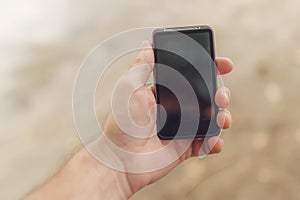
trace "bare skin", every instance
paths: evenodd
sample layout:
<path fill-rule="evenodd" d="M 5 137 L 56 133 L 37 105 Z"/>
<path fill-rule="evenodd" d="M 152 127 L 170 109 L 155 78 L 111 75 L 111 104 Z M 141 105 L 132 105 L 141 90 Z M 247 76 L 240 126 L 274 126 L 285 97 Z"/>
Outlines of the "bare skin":
<path fill-rule="evenodd" d="M 166 175 L 179 164 L 190 157 L 198 156 L 201 145 L 208 145 L 209 152 L 206 153 L 212 154 L 221 152 L 224 142 L 220 137 L 212 137 L 205 144 L 200 140 L 192 140 L 190 146 L 183 154 L 179 155 L 177 160 L 164 168 L 152 172 L 142 173 L 136 173 L 122 172 L 109 168 L 96 160 L 84 149 L 77 153 L 63 168 L 60 172 L 44 185 L 37 189 L 27 196 L 26 200 L 44 199 L 42 200 L 53 199 L 88 199 L 92 200 L 101 199 L 127 199 L 140 189 L 158 180 Z M 162 141 L 156 135 L 143 139 L 138 139 L 123 132 L 117 125 L 112 114 L 110 114 L 107 119 L 105 124 L 104 133 L 107 138 L 119 147 L 135 153 L 144 153 L 168 144 L 168 141 Z M 155 100 L 153 87 L 142 86 L 134 92 L 129 102 L 129 107 L 130 115 L 136 124 L 143 126 L 148 124 L 150 120 L 149 111 L 155 104 Z M 216 92 L 215 101 L 220 109 L 217 118 L 218 125 L 225 130 L 231 126 L 231 113 L 225 109 L 229 106 L 230 96 L 230 91 L 226 88 L 221 88 Z M 138 67 L 145 64 L 151 67 L 153 63 L 153 53 L 149 43 L 143 45 L 146 46 L 136 59 L 134 67 Z M 216 64 L 220 75 L 226 74 L 232 71 L 233 65 L 231 60 L 226 58 L 216 58 Z M 149 76 L 152 69 L 145 73 L 145 71 L 137 75 L 141 76 Z M 184 142 L 183 140 L 174 141 L 174 148 Z M 130 85 L 131 78 L 126 84 Z M 125 160 L 123 165 L 127 166 Z M 97 145 L 101 145 L 100 141 Z M 121 163 L 124 160 L 120 159 Z"/>

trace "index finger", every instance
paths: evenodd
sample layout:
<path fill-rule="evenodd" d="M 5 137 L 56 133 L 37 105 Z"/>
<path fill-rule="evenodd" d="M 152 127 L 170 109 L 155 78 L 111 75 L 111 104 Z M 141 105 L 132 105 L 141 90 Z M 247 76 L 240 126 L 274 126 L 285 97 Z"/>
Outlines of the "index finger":
<path fill-rule="evenodd" d="M 233 64 L 232 60 L 228 58 L 227 58 L 220 57 L 216 58 L 215 62 L 218 69 L 218 73 L 221 75 L 223 75 L 231 72 L 233 68 Z"/>

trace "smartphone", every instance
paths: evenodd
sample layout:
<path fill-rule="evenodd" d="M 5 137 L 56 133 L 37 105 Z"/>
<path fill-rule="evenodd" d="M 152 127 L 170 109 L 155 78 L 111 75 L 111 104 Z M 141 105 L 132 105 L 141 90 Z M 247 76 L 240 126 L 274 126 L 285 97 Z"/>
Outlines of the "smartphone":
<path fill-rule="evenodd" d="M 171 139 L 192 138 L 200 138 L 216 136 L 220 134 L 220 128 L 218 127 L 216 118 L 218 110 L 214 98 L 217 88 L 217 71 L 215 63 L 214 38 L 212 28 L 208 26 L 189 26 L 187 27 L 161 28 L 153 31 L 153 44 L 155 63 L 153 73 L 154 77 L 155 93 L 157 106 L 157 117 L 156 121 L 159 138 L 167 140 Z"/>

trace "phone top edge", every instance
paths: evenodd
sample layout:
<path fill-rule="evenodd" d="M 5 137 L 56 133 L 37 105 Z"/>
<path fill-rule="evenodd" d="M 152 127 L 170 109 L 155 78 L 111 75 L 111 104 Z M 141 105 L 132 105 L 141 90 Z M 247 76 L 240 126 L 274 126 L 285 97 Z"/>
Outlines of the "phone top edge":
<path fill-rule="evenodd" d="M 212 40 L 214 37 L 214 32 L 212 28 L 208 25 L 199 25 L 197 26 L 190 26 L 178 27 L 160 28 L 154 29 L 152 33 L 152 39 L 151 37 L 152 43 L 152 47 L 155 47 L 154 41 L 155 43 L 155 38 L 157 35 L 170 33 L 175 32 L 179 32 L 184 34 L 188 34 L 190 32 L 198 31 L 203 32 L 201 31 L 206 31 L 210 32 Z"/>
<path fill-rule="evenodd" d="M 186 26 L 172 27 L 158 28 L 153 31 L 153 33 L 159 32 L 174 31 L 181 31 L 198 30 L 208 30 L 212 31 L 212 27 L 208 25 L 195 25 L 191 26 Z"/>

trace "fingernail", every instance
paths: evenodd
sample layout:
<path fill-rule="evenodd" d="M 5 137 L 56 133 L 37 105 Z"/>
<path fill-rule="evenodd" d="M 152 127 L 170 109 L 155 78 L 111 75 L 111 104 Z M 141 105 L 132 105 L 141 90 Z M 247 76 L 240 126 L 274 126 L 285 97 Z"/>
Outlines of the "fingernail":
<path fill-rule="evenodd" d="M 224 99 L 225 97 L 225 103 L 227 107 L 229 103 L 229 98 L 227 93 L 226 92 Z"/>
<path fill-rule="evenodd" d="M 225 110 L 225 115 L 224 122 L 225 124 L 225 120 L 228 118 L 229 119 L 230 118 L 230 114 L 229 111 Z M 231 123 L 229 123 L 228 128 L 232 127 L 231 126 Z"/>
<path fill-rule="evenodd" d="M 206 157 L 208 153 L 207 148 L 207 143 L 206 142 L 208 141 L 204 141 L 201 146 L 199 152 L 199 156 L 197 156 L 201 159 Z"/>
<path fill-rule="evenodd" d="M 221 88 L 221 91 L 222 95 L 227 96 L 227 92 L 226 92 L 225 88 Z"/>
<path fill-rule="evenodd" d="M 199 156 L 198 156 L 200 159 L 205 158 L 207 154 L 205 150 L 204 151 L 202 147 L 201 147 L 199 152 Z"/>
<path fill-rule="evenodd" d="M 229 97 L 225 89 L 221 89 L 221 92 L 225 101 L 226 107 L 228 105 L 229 101 Z"/>

